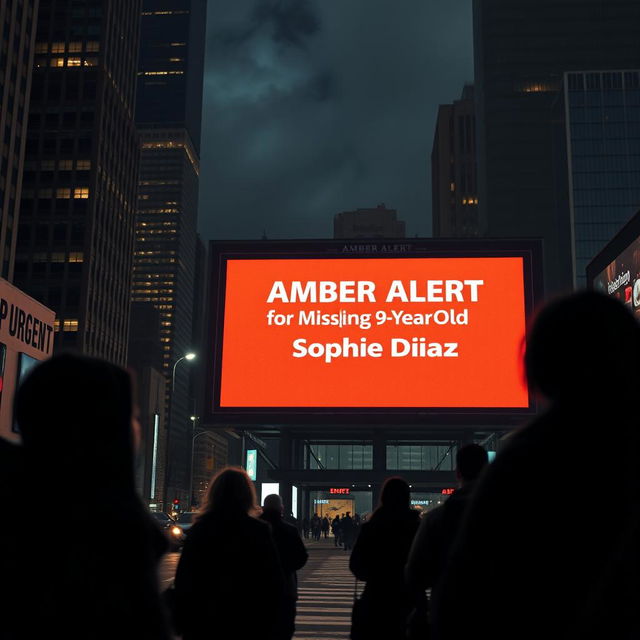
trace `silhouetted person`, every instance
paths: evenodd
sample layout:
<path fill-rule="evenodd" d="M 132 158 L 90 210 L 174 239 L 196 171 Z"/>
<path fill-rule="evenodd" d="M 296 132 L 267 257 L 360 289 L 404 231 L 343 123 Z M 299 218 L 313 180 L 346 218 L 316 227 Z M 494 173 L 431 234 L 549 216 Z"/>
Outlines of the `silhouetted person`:
<path fill-rule="evenodd" d="M 640 605 L 638 586 L 639 556 L 638 497 L 640 493 L 640 452 L 636 401 L 640 387 L 640 327 L 621 303 L 588 291 L 552 303 L 539 314 L 528 337 L 525 362 L 529 385 L 550 400 L 546 412 L 523 429 L 509 437 L 506 445 L 478 482 L 442 580 L 432 599 L 434 637 L 443 640 L 473 637 L 479 638 L 532 640 L 550 636 L 569 639 L 640 637 L 637 612 Z"/>
<path fill-rule="evenodd" d="M 305 516 L 302 522 L 303 535 L 305 539 L 309 539 L 310 527 L 310 521 L 308 517 L 309 516 Z"/>
<path fill-rule="evenodd" d="M 402 478 L 394 477 L 386 480 L 382 489 L 380 505 L 367 522 L 362 525 L 350 559 L 350 569 L 357 579 L 366 583 L 362 597 L 365 615 L 359 640 L 377 639 L 398 640 L 405 638 L 406 620 L 412 608 L 412 603 L 409 592 L 405 585 L 404 570 L 410 547 L 419 525 L 419 514 L 410 508 L 410 487 Z"/>
<path fill-rule="evenodd" d="M 322 520 L 321 526 L 321 530 L 324 537 L 325 538 L 327 538 L 329 533 L 330 525 L 329 520 L 325 515 Z"/>
<path fill-rule="evenodd" d="M 15 399 L 15 413 L 23 439 L 26 475 L 33 491 L 31 503 L 22 509 L 27 521 L 21 526 L 20 563 L 17 590 L 22 603 L 15 613 L 20 617 L 19 638 L 51 637 L 56 634 L 71 639 L 111 640 L 115 638 L 163 640 L 169 638 L 157 582 L 157 563 L 167 546 L 165 538 L 137 496 L 134 483 L 134 451 L 139 434 L 139 425 L 134 415 L 131 379 L 126 371 L 105 361 L 73 355 L 59 355 L 38 365 L 20 386 Z"/>
<path fill-rule="evenodd" d="M 311 524 L 312 534 L 313 539 L 317 541 L 320 539 L 321 525 L 321 520 L 317 513 L 315 513 L 311 520 Z"/>
<path fill-rule="evenodd" d="M 412 614 L 410 626 L 412 638 L 424 637 L 428 628 L 428 610 L 426 590 L 432 588 L 440 578 L 453 541 L 460 527 L 465 510 L 470 500 L 475 482 L 488 463 L 488 454 L 482 446 L 475 444 L 461 446 L 456 455 L 456 474 L 459 486 L 444 504 L 431 510 L 422 518 L 418 532 L 413 542 L 406 567 L 406 578 L 408 587 L 414 594 L 416 609 Z"/>
<path fill-rule="evenodd" d="M 253 640 L 257 638 L 271 640 L 278 638 L 280 615 L 284 594 L 284 580 L 270 526 L 253 516 L 257 510 L 254 485 L 242 468 L 226 468 L 215 475 L 209 486 L 200 515 L 189 531 L 177 569 L 175 580 L 177 626 L 184 640 Z"/>
<path fill-rule="evenodd" d="M 337 515 L 334 519 L 331 525 L 332 532 L 334 536 L 334 546 L 338 547 L 341 543 L 341 521 L 340 516 Z"/>
<path fill-rule="evenodd" d="M 4 439 L 0 438 L 0 502 L 4 516 L 5 526 L 0 527 L 0 547 L 3 551 L 0 557 L 0 575 L 4 576 L 5 584 L 10 585 L 21 570 L 18 549 L 18 544 L 23 535 L 23 527 L 7 526 L 16 519 L 16 514 L 23 514 L 26 505 L 30 505 L 33 500 L 33 496 L 29 490 L 25 491 L 25 482 L 24 463 L 22 447 L 15 445 Z M 7 638 L 13 638 L 20 627 L 21 623 L 17 616 L 3 616 L 2 628 Z M 3 610 L 7 612 L 15 611 L 18 604 L 15 600 L 15 589 L 9 587 L 2 596 Z"/>
<path fill-rule="evenodd" d="M 295 630 L 296 602 L 298 598 L 297 579 L 296 572 L 306 564 L 308 557 L 308 553 L 296 528 L 283 520 L 283 505 L 281 497 L 275 493 L 265 497 L 261 518 L 271 525 L 273 537 L 278 553 L 285 581 L 285 591 L 283 603 L 283 614 L 281 624 L 276 637 L 280 640 L 291 640 Z"/>
<path fill-rule="evenodd" d="M 355 534 L 355 528 L 353 520 L 350 515 L 350 512 L 346 512 L 345 516 L 341 520 L 340 524 L 341 536 L 345 551 L 351 550 L 353 547 L 354 538 Z"/>

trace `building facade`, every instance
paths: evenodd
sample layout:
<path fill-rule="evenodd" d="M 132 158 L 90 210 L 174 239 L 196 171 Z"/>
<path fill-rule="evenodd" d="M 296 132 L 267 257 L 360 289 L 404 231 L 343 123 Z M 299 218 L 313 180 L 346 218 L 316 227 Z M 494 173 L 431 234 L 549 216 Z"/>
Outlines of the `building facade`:
<path fill-rule="evenodd" d="M 24 164 L 24 157 L 34 51 L 38 0 L 8 0 L 0 4 L 0 24 L 3 28 L 0 32 L 0 131 L 3 136 L 0 156 L 0 277 L 12 281 L 18 229 L 19 212 Z"/>
<path fill-rule="evenodd" d="M 183 505 L 188 501 L 191 465 L 193 399 L 190 393 L 189 362 L 180 359 L 194 348 L 193 323 L 197 220 L 199 183 L 199 157 L 206 15 L 206 0 L 144 0 L 142 8 L 136 120 L 140 136 L 141 154 L 136 227 L 136 239 L 131 299 L 136 302 L 149 302 L 159 310 L 161 319 L 162 368 L 168 380 L 165 408 L 168 431 L 166 489 L 167 499 L 179 499 Z"/>
<path fill-rule="evenodd" d="M 640 70 L 567 73 L 564 80 L 564 100 L 567 129 L 572 240 L 573 276 L 576 288 L 586 288 L 586 266 L 633 216 L 640 208 Z"/>
<path fill-rule="evenodd" d="M 361 208 L 354 211 L 348 211 L 339 213 L 334 216 L 334 239 L 373 238 L 405 238 L 405 222 L 398 219 L 396 210 L 387 208 L 384 204 L 380 204 L 373 208 Z"/>
<path fill-rule="evenodd" d="M 467 84 L 464 88 L 461 98 L 452 104 L 439 107 L 431 157 L 432 177 L 432 237 L 475 237 L 479 235 L 476 145 L 475 112 L 473 86 Z"/>
<path fill-rule="evenodd" d="M 544 239 L 545 261 L 545 284 L 548 294 L 571 290 L 573 286 L 569 192 L 566 168 L 567 154 L 562 110 L 556 109 L 562 93 L 565 73 L 586 70 L 637 69 L 640 65 L 640 48 L 636 39 L 640 28 L 640 4 L 634 0 L 564 0 L 542 4 L 536 0 L 474 0 L 474 27 L 476 115 L 478 125 L 479 205 L 481 232 L 489 237 L 540 237 Z"/>
<path fill-rule="evenodd" d="M 17 285 L 56 312 L 56 348 L 74 350 L 122 364 L 126 363 L 138 161 L 138 141 L 133 120 L 140 5 L 138 1 L 113 0 L 79 3 L 68 0 L 41 0 L 38 15 L 29 122 L 26 145 L 25 168 L 14 279 Z"/>

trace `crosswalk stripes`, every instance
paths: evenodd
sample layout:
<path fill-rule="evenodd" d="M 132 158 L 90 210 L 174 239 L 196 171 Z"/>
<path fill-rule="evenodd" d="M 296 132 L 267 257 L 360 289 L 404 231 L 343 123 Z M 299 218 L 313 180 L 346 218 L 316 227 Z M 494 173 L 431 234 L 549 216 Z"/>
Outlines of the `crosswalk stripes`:
<path fill-rule="evenodd" d="M 294 640 L 348 640 L 349 634 L 354 591 L 354 579 L 348 568 L 349 553 L 334 546 L 333 538 L 317 541 L 306 541 L 309 552 L 309 559 L 306 566 L 298 575 L 298 583 L 299 599 L 297 605 L 296 630 Z"/>

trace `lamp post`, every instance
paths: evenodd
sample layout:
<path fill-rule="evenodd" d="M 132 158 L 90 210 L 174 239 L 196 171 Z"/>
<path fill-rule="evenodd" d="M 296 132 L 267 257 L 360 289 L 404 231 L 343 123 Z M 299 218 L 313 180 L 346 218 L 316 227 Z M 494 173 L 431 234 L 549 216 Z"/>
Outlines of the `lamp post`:
<path fill-rule="evenodd" d="M 213 434 L 205 429 L 198 432 L 195 432 L 196 425 L 198 418 L 197 416 L 190 416 L 193 425 L 193 429 L 191 453 L 190 479 L 189 498 L 189 505 L 191 506 L 193 495 L 193 487 L 194 465 L 195 441 L 201 436 L 207 436 L 211 439 L 211 443 L 215 446 L 215 440 Z"/>
<path fill-rule="evenodd" d="M 175 382 L 176 368 L 178 364 L 183 360 L 191 361 L 196 358 L 196 353 L 190 352 L 180 358 L 174 363 L 172 373 L 172 392 L 175 391 Z"/>

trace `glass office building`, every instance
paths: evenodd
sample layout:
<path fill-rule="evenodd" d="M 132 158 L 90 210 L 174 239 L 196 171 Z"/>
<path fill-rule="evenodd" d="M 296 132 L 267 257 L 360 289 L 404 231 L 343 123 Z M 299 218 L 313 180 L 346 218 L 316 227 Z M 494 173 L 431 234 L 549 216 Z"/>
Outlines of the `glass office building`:
<path fill-rule="evenodd" d="M 574 283 L 578 289 L 586 287 L 586 265 L 640 208 L 640 70 L 624 71 L 565 73 L 565 108 L 568 150 Z"/>

